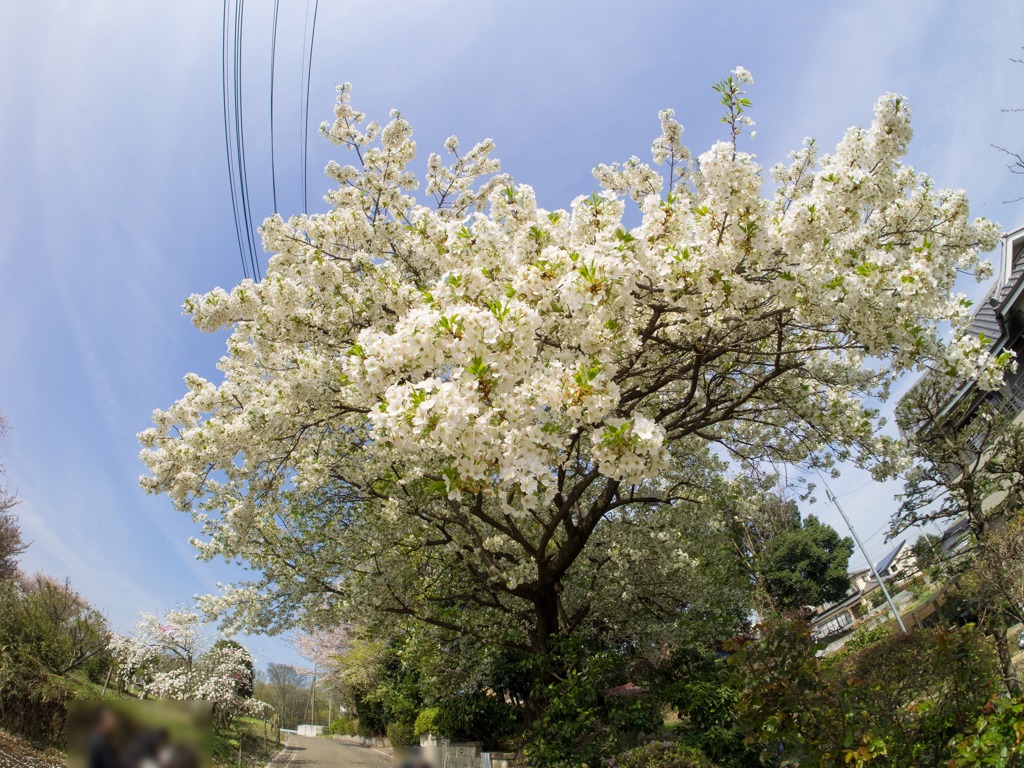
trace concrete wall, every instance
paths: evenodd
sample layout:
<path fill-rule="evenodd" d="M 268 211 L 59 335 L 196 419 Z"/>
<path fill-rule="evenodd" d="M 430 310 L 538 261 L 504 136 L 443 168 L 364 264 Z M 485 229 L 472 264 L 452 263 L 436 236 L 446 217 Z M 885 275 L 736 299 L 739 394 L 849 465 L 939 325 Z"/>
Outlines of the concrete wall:
<path fill-rule="evenodd" d="M 460 743 L 453 743 L 447 739 L 431 735 L 426 735 L 420 738 L 421 754 L 425 761 L 435 768 L 482 768 L 481 746 L 480 742 Z"/>
<path fill-rule="evenodd" d="M 421 757 L 433 768 L 484 768 L 485 764 L 480 742 L 454 743 L 448 739 L 431 735 L 426 735 L 420 738 Z M 384 738 L 373 738 L 343 735 L 332 735 L 334 740 L 371 747 L 385 751 L 392 751 L 389 741 Z M 514 768 L 515 753 L 488 753 L 490 760 L 490 768 Z"/>
<path fill-rule="evenodd" d="M 385 738 L 381 737 L 365 737 L 346 735 L 339 735 L 335 734 L 331 738 L 343 742 L 385 750 L 390 750 L 391 746 L 389 741 Z"/>
<path fill-rule="evenodd" d="M 514 768 L 515 753 L 481 753 L 481 742 L 453 743 L 447 739 L 430 735 L 426 735 L 420 738 L 421 756 L 434 768 L 486 768 L 489 763 L 490 768 Z"/>
<path fill-rule="evenodd" d="M 308 736 L 312 737 L 319 736 L 324 730 L 324 725 L 300 724 L 297 728 L 297 734 L 301 736 Z"/>

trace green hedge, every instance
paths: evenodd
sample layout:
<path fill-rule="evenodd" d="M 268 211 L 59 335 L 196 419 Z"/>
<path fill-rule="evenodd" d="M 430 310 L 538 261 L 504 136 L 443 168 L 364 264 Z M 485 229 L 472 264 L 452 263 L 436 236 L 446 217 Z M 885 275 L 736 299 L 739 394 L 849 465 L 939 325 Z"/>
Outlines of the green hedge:
<path fill-rule="evenodd" d="M 419 713 L 414 724 L 414 734 L 417 738 L 429 734 L 439 734 L 437 727 L 437 722 L 439 711 L 439 707 L 428 707 Z"/>
<path fill-rule="evenodd" d="M 607 762 L 609 768 L 714 768 L 714 764 L 702 753 L 697 749 L 677 743 L 667 742 L 650 742 L 619 754 Z"/>
<path fill-rule="evenodd" d="M 418 742 L 414 734 L 413 726 L 407 723 L 389 723 L 386 730 L 387 738 L 393 748 L 398 749 L 411 746 Z"/>

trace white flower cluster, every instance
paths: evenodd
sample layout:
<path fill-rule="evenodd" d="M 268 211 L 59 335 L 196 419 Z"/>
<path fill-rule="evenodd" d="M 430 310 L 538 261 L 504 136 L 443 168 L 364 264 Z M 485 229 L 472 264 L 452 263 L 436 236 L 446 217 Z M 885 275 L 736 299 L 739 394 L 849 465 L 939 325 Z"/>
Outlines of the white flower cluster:
<path fill-rule="evenodd" d="M 476 504 L 481 513 L 545 525 L 547 510 L 565 502 L 566 478 L 601 476 L 622 484 L 657 488 L 659 475 L 686 438 L 721 445 L 729 455 L 798 461 L 812 455 L 867 459 L 892 452 L 876 435 L 880 420 L 864 401 L 884 397 L 896 375 L 936 360 L 992 386 L 1002 365 L 968 342 L 963 300 L 953 292 L 958 270 L 971 270 L 999 236 L 995 224 L 970 218 L 965 194 L 941 189 L 901 161 L 911 137 L 909 109 L 898 95 L 880 98 L 870 127 L 850 129 L 831 155 L 820 156 L 811 141 L 773 172 L 775 190 L 765 193 L 763 172 L 754 156 L 737 148 L 750 73 L 739 67 L 719 90 L 730 112 L 731 140 L 717 143 L 693 162 L 671 110 L 660 113 L 661 133 L 651 150 L 666 176 L 636 158 L 595 171 L 605 191 L 574 200 L 569 210 L 544 210 L 531 188 L 501 175 L 489 140 L 462 154 L 454 137 L 444 143 L 451 163 L 430 155 L 425 188 L 435 205 L 425 206 L 413 196 L 419 182 L 407 167 L 417 151 L 409 123 L 396 113 L 384 128 L 351 107 L 349 85 L 340 88 L 334 122 L 321 130 L 333 143 L 354 150 L 357 164 L 327 168 L 336 183 L 325 214 L 266 220 L 261 233 L 271 257 L 264 280 L 189 298 L 185 307 L 201 330 L 231 330 L 219 384 L 189 375 L 186 394 L 141 434 L 147 490 L 165 492 L 204 524 L 203 556 L 243 557 L 258 568 L 289 579 L 287 543 L 348 522 L 308 517 L 331 502 L 344 511 L 369 503 L 398 536 L 416 536 L 402 521 L 436 508 Z M 638 202 L 642 218 L 635 228 L 624 223 L 627 197 Z M 942 335 L 951 325 L 956 341 L 947 346 Z M 243 588 L 234 592 L 250 601 L 257 592 Z"/>
<path fill-rule="evenodd" d="M 233 643 L 224 643 L 210 646 L 200 634 L 198 614 L 185 610 L 171 610 L 161 617 L 146 613 L 142 614 L 132 635 L 113 635 L 109 647 L 117 663 L 118 673 L 125 685 L 136 688 L 139 696 L 182 701 L 205 701 L 213 703 L 216 716 L 222 721 L 238 715 L 261 716 L 269 710 L 266 704 L 241 693 L 252 675 L 252 657 L 243 646 Z"/>

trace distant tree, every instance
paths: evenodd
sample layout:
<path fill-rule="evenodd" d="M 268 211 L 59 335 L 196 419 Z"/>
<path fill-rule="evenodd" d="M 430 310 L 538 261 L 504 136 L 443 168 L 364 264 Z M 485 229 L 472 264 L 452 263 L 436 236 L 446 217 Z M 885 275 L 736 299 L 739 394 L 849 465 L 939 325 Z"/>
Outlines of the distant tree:
<path fill-rule="evenodd" d="M 748 478 L 741 478 L 736 482 L 734 498 L 725 506 L 725 514 L 733 545 L 745 572 L 752 585 L 755 604 L 759 615 L 766 615 L 776 609 L 765 583 L 763 558 L 768 542 L 778 535 L 800 525 L 800 512 L 795 502 L 769 490 L 775 479 L 771 478 L 760 481 Z"/>
<path fill-rule="evenodd" d="M 776 608 L 783 611 L 835 601 L 843 597 L 849 589 L 848 563 L 853 551 L 853 541 L 842 537 L 832 528 L 811 515 L 768 540 L 761 555 L 762 578 L 766 589 Z"/>
<path fill-rule="evenodd" d="M 942 542 L 941 538 L 931 533 L 923 533 L 917 539 L 910 549 L 916 561 L 919 570 L 931 576 L 941 564 L 943 559 Z"/>
<path fill-rule="evenodd" d="M 235 642 L 209 643 L 202 633 L 198 615 L 188 610 L 171 610 L 160 617 L 150 614 L 142 614 L 131 635 L 114 635 L 110 644 L 111 651 L 118 660 L 121 678 L 125 685 L 134 685 L 141 696 L 185 701 L 200 700 L 212 702 L 215 722 L 218 728 L 225 728 L 233 717 L 244 714 L 262 716 L 269 710 L 269 706 L 244 694 L 252 692 L 252 657 L 243 646 Z"/>
<path fill-rule="evenodd" d="M 18 500 L 14 493 L 8 488 L 5 467 L 0 461 L 0 580 L 12 577 L 17 573 L 17 557 L 24 552 L 27 546 L 23 540 L 20 529 L 15 518 L 11 513 L 11 509 L 17 504 Z M 8 427 L 6 420 L 0 412 L 0 439 L 6 434 Z"/>
<path fill-rule="evenodd" d="M 37 575 L 5 590 L 0 600 L 0 653 L 8 653 L 30 659 L 41 666 L 51 675 L 65 675 L 82 667 L 95 657 L 106 653 L 109 634 L 106 619 L 72 588 L 69 581 L 60 582 L 41 575 Z"/>
<path fill-rule="evenodd" d="M 14 516 L 6 512 L 0 511 L 0 580 L 11 578 L 18 573 L 17 556 L 24 552 L 26 548 L 21 535 L 20 529 Z"/>
<path fill-rule="evenodd" d="M 296 704 L 303 700 L 303 677 L 294 666 L 273 662 L 268 665 L 265 678 L 266 690 L 263 694 L 277 709 L 281 724 L 286 727 L 296 725 L 298 716 L 292 713 Z"/>
<path fill-rule="evenodd" d="M 236 677 L 234 688 L 236 695 L 245 698 L 250 698 L 254 695 L 255 677 L 255 670 L 251 656 L 241 644 L 234 640 L 228 639 L 220 639 L 213 644 L 211 651 L 217 653 L 224 651 L 231 651 L 239 655 L 241 659 Z"/>
<path fill-rule="evenodd" d="M 975 537 L 984 538 L 993 520 L 1010 519 L 1024 506 L 1024 429 L 1003 412 L 1000 398 L 975 394 L 953 402 L 962 386 L 962 381 L 935 373 L 921 380 L 899 403 L 896 414 L 907 452 L 917 462 L 906 474 L 901 503 L 890 524 L 890 536 L 924 523 L 966 518 Z"/>

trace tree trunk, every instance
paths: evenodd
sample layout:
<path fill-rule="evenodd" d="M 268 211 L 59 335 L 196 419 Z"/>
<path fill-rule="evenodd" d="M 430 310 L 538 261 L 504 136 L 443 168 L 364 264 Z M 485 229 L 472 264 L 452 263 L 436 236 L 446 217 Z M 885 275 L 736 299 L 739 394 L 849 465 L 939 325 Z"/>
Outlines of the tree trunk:
<path fill-rule="evenodd" d="M 1012 653 L 1010 649 L 1004 621 L 999 621 L 997 626 L 992 627 L 992 633 L 996 648 L 1005 685 L 1010 694 L 1016 695 L 1020 694 L 1020 684 L 1016 677 L 1012 659 Z"/>
<path fill-rule="evenodd" d="M 531 673 L 531 689 L 524 706 L 524 726 L 529 731 L 546 708 L 547 690 L 557 679 L 554 673 L 552 654 L 552 646 L 559 633 L 558 606 L 558 596 L 556 588 L 552 587 L 539 592 L 533 601 L 535 610 L 535 628 L 532 640 L 533 654 Z"/>

